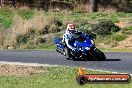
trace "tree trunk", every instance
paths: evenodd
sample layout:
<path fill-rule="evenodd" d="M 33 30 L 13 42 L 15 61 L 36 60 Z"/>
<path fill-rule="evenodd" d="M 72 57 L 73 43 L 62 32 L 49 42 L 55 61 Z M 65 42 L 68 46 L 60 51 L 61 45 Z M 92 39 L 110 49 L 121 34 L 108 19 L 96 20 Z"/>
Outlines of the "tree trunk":
<path fill-rule="evenodd" d="M 97 12 L 98 10 L 98 4 L 99 0 L 90 0 L 90 12 Z"/>
<path fill-rule="evenodd" d="M 12 0 L 12 5 L 15 9 L 16 7 L 16 0 Z"/>
<path fill-rule="evenodd" d="M 4 5 L 4 0 L 0 0 L 0 7 L 3 7 Z"/>

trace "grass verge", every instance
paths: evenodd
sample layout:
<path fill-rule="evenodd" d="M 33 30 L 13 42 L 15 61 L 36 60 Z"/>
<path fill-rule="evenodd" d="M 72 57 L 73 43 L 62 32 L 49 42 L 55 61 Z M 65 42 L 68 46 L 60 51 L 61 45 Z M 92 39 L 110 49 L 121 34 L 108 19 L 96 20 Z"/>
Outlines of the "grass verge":
<path fill-rule="evenodd" d="M 1 88 L 53 88 L 51 87 L 58 88 L 81 88 L 79 87 L 84 88 L 131 88 L 132 84 L 132 83 L 128 84 L 87 84 L 83 86 L 78 85 L 76 81 L 76 72 L 77 68 L 65 67 L 48 67 L 48 72 L 35 74 L 27 76 L 0 76 L 0 82 Z M 87 71 L 87 73 L 92 74 L 106 74 L 106 72 L 92 71 Z"/>
<path fill-rule="evenodd" d="M 132 49 L 128 48 L 119 49 L 109 48 L 99 48 L 101 51 L 106 52 L 132 52 Z M 51 49 L 53 48 L 49 48 L 41 49 L 43 48 L 33 49 L 18 49 L 20 48 L 16 49 L 17 50 L 36 50 L 49 51 L 56 51 L 55 48 Z M 0 50 L 4 50 L 2 49 L 0 49 Z"/>
<path fill-rule="evenodd" d="M 123 48 L 119 49 L 109 48 L 103 48 L 99 49 L 102 50 L 104 52 L 132 52 L 132 48 Z"/>

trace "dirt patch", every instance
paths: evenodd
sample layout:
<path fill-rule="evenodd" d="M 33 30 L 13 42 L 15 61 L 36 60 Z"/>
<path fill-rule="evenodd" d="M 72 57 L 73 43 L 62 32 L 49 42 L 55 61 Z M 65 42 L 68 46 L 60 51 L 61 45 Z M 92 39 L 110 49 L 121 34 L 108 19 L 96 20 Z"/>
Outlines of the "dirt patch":
<path fill-rule="evenodd" d="M 41 66 L 37 67 L 33 66 L 27 66 L 19 65 L 21 66 L 17 65 L 13 65 L 1 64 L 0 67 L 0 75 L 15 75 L 19 76 L 26 75 L 31 75 L 44 72 L 48 72 L 48 71 L 47 67 L 43 67 Z"/>
<path fill-rule="evenodd" d="M 120 22 L 114 24 L 122 28 L 130 26 L 132 26 L 132 23 L 128 22 L 124 22 L 120 21 Z"/>

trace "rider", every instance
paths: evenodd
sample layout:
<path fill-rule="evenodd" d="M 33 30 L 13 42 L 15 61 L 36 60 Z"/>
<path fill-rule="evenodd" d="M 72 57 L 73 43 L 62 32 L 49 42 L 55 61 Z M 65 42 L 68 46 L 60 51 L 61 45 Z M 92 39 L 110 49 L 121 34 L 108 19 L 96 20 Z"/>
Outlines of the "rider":
<path fill-rule="evenodd" d="M 65 34 L 64 33 L 62 42 L 65 42 L 68 48 L 69 48 L 74 51 L 77 49 L 74 47 L 74 44 L 73 46 L 71 41 L 76 37 L 74 36 L 78 33 L 79 35 L 79 32 L 82 36 L 86 36 L 84 33 L 80 32 L 75 29 L 75 25 L 73 23 L 69 23 L 67 26 L 67 28 Z"/>

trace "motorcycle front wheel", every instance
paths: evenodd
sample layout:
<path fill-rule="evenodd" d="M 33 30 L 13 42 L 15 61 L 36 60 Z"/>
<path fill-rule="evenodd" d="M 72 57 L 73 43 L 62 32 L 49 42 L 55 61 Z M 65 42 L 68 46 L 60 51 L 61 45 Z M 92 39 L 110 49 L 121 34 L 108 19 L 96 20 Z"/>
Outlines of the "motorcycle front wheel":
<path fill-rule="evenodd" d="M 106 59 L 105 54 L 98 49 L 96 49 L 93 54 L 94 60 L 103 61 L 107 60 Z"/>

